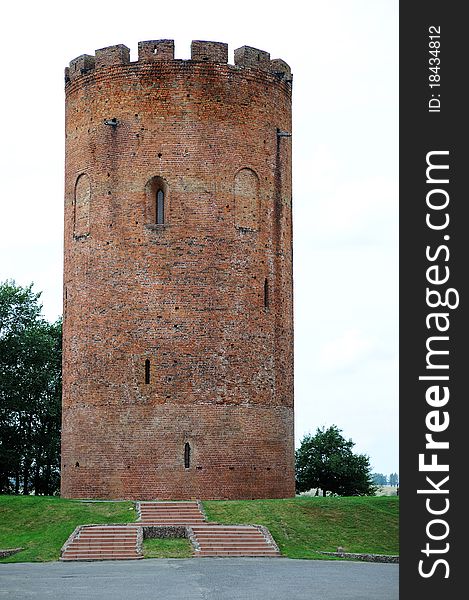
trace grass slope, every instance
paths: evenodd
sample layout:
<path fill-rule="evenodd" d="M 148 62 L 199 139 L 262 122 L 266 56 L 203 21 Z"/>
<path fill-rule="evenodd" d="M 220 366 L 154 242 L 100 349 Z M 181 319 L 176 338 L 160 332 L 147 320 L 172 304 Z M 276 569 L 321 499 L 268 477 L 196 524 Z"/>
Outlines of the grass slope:
<path fill-rule="evenodd" d="M 207 501 L 203 503 L 208 519 L 227 524 L 258 524 L 267 526 L 279 547 L 282 555 L 292 558 L 304 558 L 325 559 L 325 555 L 317 554 L 317 550 L 335 552 L 338 546 L 342 546 L 345 552 L 385 554 L 399 554 L 398 539 L 398 527 L 399 497 L 301 497 L 289 499 L 241 501 Z"/>
<path fill-rule="evenodd" d="M 261 524 L 268 527 L 284 556 L 292 558 L 328 558 L 315 551 L 335 551 L 340 545 L 348 552 L 386 554 L 398 554 L 398 523 L 399 497 L 382 496 L 378 497 L 319 498 L 303 497 L 289 499 L 242 501 L 205 501 L 204 506 L 209 520 L 229 524 Z M 28 562 L 58 560 L 60 553 L 60 548 L 77 525 L 105 523 L 123 523 L 136 521 L 134 505 L 129 502 L 86 503 L 52 497 L 34 497 L 0 496 L 0 549 L 24 547 L 22 552 L 0 560 L 0 562 Z M 190 547 L 187 540 L 145 540 L 145 556 L 160 557 L 179 557 L 190 556 Z"/>
<path fill-rule="evenodd" d="M 23 551 L 9 557 L 0 560 L 0 562 L 29 562 L 58 560 L 62 546 L 76 526 L 86 524 L 115 523 L 123 523 L 136 521 L 134 505 L 130 502 L 100 503 L 92 503 L 88 504 L 78 501 L 61 499 L 56 497 L 12 496 L 0 496 L 0 549 L 23 547 Z"/>

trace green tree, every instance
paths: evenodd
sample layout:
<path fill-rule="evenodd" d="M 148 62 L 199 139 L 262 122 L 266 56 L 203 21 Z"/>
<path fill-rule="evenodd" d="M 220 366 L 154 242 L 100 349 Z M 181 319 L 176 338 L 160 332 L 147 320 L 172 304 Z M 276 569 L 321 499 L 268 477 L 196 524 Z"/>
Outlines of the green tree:
<path fill-rule="evenodd" d="M 374 495 L 376 491 L 371 479 L 369 458 L 365 455 L 354 454 L 352 449 L 355 444 L 352 440 L 347 440 L 341 435 L 341 431 L 335 424 L 327 429 L 323 428 L 317 428 L 315 435 L 305 435 L 299 448 L 296 452 L 296 487 L 298 492 L 308 491 L 313 488 L 321 488 L 324 496 L 328 492 L 342 496 Z"/>
<path fill-rule="evenodd" d="M 50 324 L 41 315 L 40 294 L 32 292 L 32 285 L 24 288 L 15 285 L 12 280 L 0 284 L 0 493 L 49 494 L 57 492 L 59 481 L 61 401 L 61 321 Z"/>
<path fill-rule="evenodd" d="M 389 485 L 394 486 L 398 486 L 399 484 L 399 478 L 397 473 L 391 473 L 389 476 Z"/>
<path fill-rule="evenodd" d="M 374 484 L 378 486 L 383 486 L 387 485 L 388 480 L 386 475 L 381 473 L 373 473 L 371 477 Z"/>

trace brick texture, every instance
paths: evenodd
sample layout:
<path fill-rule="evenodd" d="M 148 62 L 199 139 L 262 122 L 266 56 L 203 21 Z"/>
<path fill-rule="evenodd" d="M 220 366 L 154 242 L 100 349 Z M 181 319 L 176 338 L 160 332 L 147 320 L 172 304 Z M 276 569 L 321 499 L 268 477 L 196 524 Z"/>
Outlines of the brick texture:
<path fill-rule="evenodd" d="M 224 60 L 225 44 L 198 41 L 192 46 L 198 60 L 174 60 L 172 40 L 140 43 L 140 61 L 128 63 L 128 49 L 121 45 L 97 51 L 94 62 L 87 54 L 72 61 L 66 72 L 66 159 L 65 190 L 62 496 L 77 498 L 182 499 L 287 497 L 294 495 L 291 139 L 277 136 L 278 130 L 291 132 L 291 73 L 284 61 L 268 61 L 268 54 L 248 47 L 237 53 L 236 66 L 214 60 Z M 164 191 L 164 224 L 157 224 L 156 192 Z"/>

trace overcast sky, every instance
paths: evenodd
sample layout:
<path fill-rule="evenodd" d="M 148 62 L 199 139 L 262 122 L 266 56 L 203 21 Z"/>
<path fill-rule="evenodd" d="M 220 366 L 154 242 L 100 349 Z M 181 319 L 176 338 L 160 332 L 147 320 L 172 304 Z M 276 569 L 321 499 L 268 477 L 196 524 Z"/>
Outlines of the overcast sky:
<path fill-rule="evenodd" d="M 26 1 L 2 4 L 1 38 L 3 50 L 0 106 L 2 141 L 0 148 L 1 193 L 0 216 L 0 280 L 13 279 L 22 286 L 34 282 L 36 291 L 41 291 L 45 317 L 54 321 L 62 312 L 62 292 L 64 120 L 63 69 L 72 58 L 105 46 L 123 43 L 131 49 L 131 60 L 136 60 L 138 41 L 169 38 L 175 40 L 176 58 L 190 58 L 190 42 L 195 38 L 229 43 L 229 62 L 233 63 L 233 50 L 245 44 L 257 47 L 289 63 L 294 74 L 293 97 L 293 159 L 296 440 L 322 426 L 336 425 L 357 444 L 354 450 L 370 455 L 373 471 L 388 473 L 398 471 L 398 9 L 398 0 L 312 0 L 308 2 L 180 1 L 171 3 L 145 0 L 134 2 L 83 0 L 77 3 Z"/>

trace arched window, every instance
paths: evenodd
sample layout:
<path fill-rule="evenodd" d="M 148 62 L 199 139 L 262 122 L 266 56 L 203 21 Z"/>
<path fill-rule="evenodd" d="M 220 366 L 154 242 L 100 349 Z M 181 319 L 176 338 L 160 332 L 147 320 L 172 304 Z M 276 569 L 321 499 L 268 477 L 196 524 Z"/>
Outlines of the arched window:
<path fill-rule="evenodd" d="M 145 223 L 150 229 L 157 224 L 156 230 L 162 231 L 166 227 L 159 226 L 168 226 L 170 217 L 170 192 L 168 184 L 165 179 L 159 176 L 155 176 L 148 180 L 145 186 L 145 194 L 146 198 L 145 207 Z"/>
<path fill-rule="evenodd" d="M 150 382 L 150 361 L 151 360 L 147 359 L 145 361 L 145 384 L 149 384 Z"/>
<path fill-rule="evenodd" d="M 158 189 L 157 193 L 156 194 L 156 224 L 164 224 L 164 192 L 162 189 Z"/>
<path fill-rule="evenodd" d="M 184 465 L 186 469 L 190 468 L 191 449 L 190 445 L 187 441 L 184 446 Z"/>

